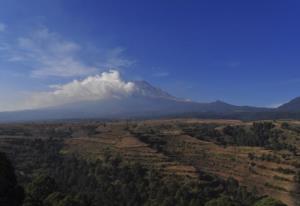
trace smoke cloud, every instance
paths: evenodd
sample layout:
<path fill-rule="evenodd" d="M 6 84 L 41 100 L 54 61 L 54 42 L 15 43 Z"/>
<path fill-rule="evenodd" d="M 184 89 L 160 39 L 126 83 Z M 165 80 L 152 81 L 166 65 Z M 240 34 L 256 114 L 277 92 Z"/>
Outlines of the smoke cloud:
<path fill-rule="evenodd" d="M 25 105 L 26 109 L 32 109 L 56 106 L 68 103 L 72 103 L 77 102 L 93 100 L 102 100 L 112 98 L 120 98 L 125 97 L 131 94 L 135 89 L 135 84 L 132 82 L 125 82 L 121 77 L 119 72 L 115 70 L 111 70 L 108 72 L 103 72 L 102 74 L 88 77 L 82 80 L 75 80 L 69 83 L 61 85 L 56 85 L 50 86 L 51 90 L 46 92 L 40 92 L 32 94 L 26 101 Z"/>

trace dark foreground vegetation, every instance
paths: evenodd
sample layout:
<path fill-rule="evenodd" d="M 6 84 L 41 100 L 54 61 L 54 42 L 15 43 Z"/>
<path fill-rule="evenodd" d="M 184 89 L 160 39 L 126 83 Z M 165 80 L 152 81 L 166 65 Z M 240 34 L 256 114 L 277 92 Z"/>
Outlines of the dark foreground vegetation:
<path fill-rule="evenodd" d="M 174 174 L 165 174 L 158 170 L 149 168 L 137 162 L 126 160 L 119 154 L 107 149 L 101 159 L 86 159 L 73 154 L 64 154 L 64 139 L 73 132 L 61 132 L 59 138 L 52 137 L 40 138 L 28 138 L 13 140 L 13 145 L 20 145 L 9 152 L 8 158 L 4 153 L 0 153 L 0 206 L 98 206 L 102 205 L 113 206 L 121 205 L 128 206 L 138 206 L 142 205 L 149 206 L 233 206 L 285 206 L 281 202 L 269 197 L 260 195 L 254 188 L 250 189 L 240 185 L 238 181 L 233 178 L 223 179 L 205 172 L 199 172 L 196 180 Z M 280 133 L 277 134 L 272 123 L 253 124 L 250 130 L 241 127 L 233 126 L 224 127 L 221 132 L 216 127 L 207 125 L 190 128 L 184 127 L 184 131 L 198 138 L 213 137 L 212 141 L 224 144 L 259 146 L 280 149 L 286 148 L 294 150 L 287 145 L 281 145 Z M 150 139 L 145 136 L 139 137 L 157 150 L 166 151 L 164 147 L 167 143 L 157 139 Z M 92 126 L 88 133 L 93 134 Z M 16 166 L 16 172 L 12 164 Z M 156 133 L 152 131 L 147 133 Z"/>
<path fill-rule="evenodd" d="M 0 153 L 0 205 L 3 206 L 7 205 L 8 206 L 21 206 L 24 199 L 24 191 L 22 187 L 18 185 L 16 176 L 14 170 L 13 166 L 4 153 Z"/>
<path fill-rule="evenodd" d="M 213 140 L 217 143 L 223 145 L 251 146 L 262 147 L 275 150 L 281 150 L 286 149 L 292 152 L 296 152 L 296 147 L 283 141 L 285 137 L 281 129 L 275 128 L 275 125 L 271 122 L 255 122 L 250 126 L 226 126 L 220 130 L 216 129 L 218 125 L 209 124 L 205 124 L 199 125 L 195 127 L 188 127 L 183 130 L 188 134 L 204 140 L 213 141 Z M 283 123 L 282 127 L 288 129 L 293 127 L 289 127 L 288 123 Z"/>

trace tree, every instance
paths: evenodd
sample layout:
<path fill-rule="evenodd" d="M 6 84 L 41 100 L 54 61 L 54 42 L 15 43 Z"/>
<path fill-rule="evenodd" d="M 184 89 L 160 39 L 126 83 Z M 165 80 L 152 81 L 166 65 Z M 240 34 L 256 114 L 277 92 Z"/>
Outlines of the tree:
<path fill-rule="evenodd" d="M 57 206 L 80 206 L 80 202 L 75 198 L 69 195 L 67 196 L 62 200 L 61 200 Z M 55 206 L 57 205 L 52 205 Z"/>
<path fill-rule="evenodd" d="M 55 192 L 49 195 L 48 196 L 43 202 L 44 206 L 57 206 L 60 202 L 63 198 L 64 200 L 64 195 L 58 192 Z"/>
<path fill-rule="evenodd" d="M 284 122 L 281 124 L 281 128 L 285 129 L 289 129 L 290 125 L 286 122 Z"/>
<path fill-rule="evenodd" d="M 258 145 L 256 146 L 265 146 L 269 143 L 268 141 L 271 135 L 271 130 L 276 126 L 271 122 L 254 122 L 252 127 L 252 131 L 253 131 L 256 138 Z"/>
<path fill-rule="evenodd" d="M 5 154 L 0 152 L 0 205 L 19 206 L 21 206 L 23 202 L 24 198 L 24 193 L 23 188 L 18 185 L 14 169 L 11 163 Z"/>
<path fill-rule="evenodd" d="M 214 199 L 211 200 L 206 203 L 205 206 L 235 206 L 235 205 L 230 198 L 226 197 L 227 196 L 224 196 Z"/>
<path fill-rule="evenodd" d="M 254 206 L 287 206 L 281 202 L 281 201 L 273 199 L 274 198 L 268 197 L 266 197 L 262 199 L 255 203 Z"/>
<path fill-rule="evenodd" d="M 27 188 L 27 193 L 28 197 L 26 199 L 26 205 L 35 206 L 43 206 L 44 204 L 43 205 L 44 200 L 46 200 L 49 195 L 57 191 L 57 187 L 56 183 L 54 179 L 48 176 L 44 175 L 40 175 L 35 178 L 32 183 L 31 182 Z"/>

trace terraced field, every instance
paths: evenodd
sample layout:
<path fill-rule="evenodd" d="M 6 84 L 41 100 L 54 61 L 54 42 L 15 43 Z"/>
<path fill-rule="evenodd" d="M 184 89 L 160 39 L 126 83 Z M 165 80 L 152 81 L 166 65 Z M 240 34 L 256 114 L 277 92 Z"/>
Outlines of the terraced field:
<path fill-rule="evenodd" d="M 196 180 L 203 173 L 213 174 L 223 178 L 233 177 L 250 190 L 257 193 L 269 195 L 278 199 L 291 206 L 300 205 L 300 194 L 298 177 L 300 161 L 299 155 L 300 147 L 298 128 L 299 122 L 289 122 L 290 128 L 281 128 L 282 122 L 274 122 L 275 128 L 281 131 L 280 142 L 286 145 L 292 145 L 293 150 L 281 149 L 276 150 L 271 148 L 252 146 L 241 146 L 230 144 L 222 144 L 212 137 L 194 134 L 189 130 L 200 125 L 215 128 L 211 131 L 219 131 L 223 138 L 222 132 L 227 125 L 249 128 L 253 122 L 244 122 L 232 120 L 208 120 L 186 119 L 174 119 L 169 120 L 130 121 L 105 123 L 93 122 L 86 123 L 13 125 L 1 125 L 0 130 L 0 150 L 22 159 L 31 158 L 22 156 L 22 150 L 31 150 L 35 153 L 24 140 L 36 141 L 36 139 L 45 139 L 54 138 L 63 140 L 63 145 L 59 152 L 64 155 L 75 155 L 90 160 L 102 159 L 107 152 L 120 155 L 124 159 L 130 162 L 138 162 L 146 166 L 160 171 L 167 175 L 177 175 Z M 21 166 L 17 167 L 19 174 L 25 173 Z M 19 131 L 14 133 L 10 131 Z"/>
<path fill-rule="evenodd" d="M 173 160 L 169 157 L 148 146 L 148 145 L 132 135 L 127 131 L 124 130 L 123 125 L 119 126 L 115 125 L 110 125 L 111 129 L 103 129 L 101 134 L 94 135 L 89 138 L 77 138 L 67 139 L 65 142 L 65 147 L 63 152 L 67 154 L 75 154 L 80 155 L 86 158 L 94 159 L 103 157 L 104 153 L 108 151 L 118 154 L 123 158 L 129 161 L 135 161 L 147 166 L 161 171 L 167 174 L 171 174 L 175 173 L 179 175 L 186 175 L 193 178 L 197 177 L 197 172 L 195 168 L 191 165 L 180 163 Z"/>

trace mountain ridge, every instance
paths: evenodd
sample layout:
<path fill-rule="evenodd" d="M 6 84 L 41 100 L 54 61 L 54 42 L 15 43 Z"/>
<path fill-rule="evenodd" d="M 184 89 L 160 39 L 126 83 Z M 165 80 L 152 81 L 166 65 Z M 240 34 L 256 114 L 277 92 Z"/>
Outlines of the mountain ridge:
<path fill-rule="evenodd" d="M 278 107 L 277 109 L 281 111 L 300 111 L 300 97 L 297 97 L 288 102 Z"/>
<path fill-rule="evenodd" d="M 140 118 L 163 117 L 178 115 L 179 117 L 189 115 L 197 117 L 222 118 L 245 119 L 256 119 L 272 117 L 272 118 L 289 117 L 286 112 L 290 112 L 291 113 L 300 111 L 300 110 L 288 110 L 286 105 L 293 105 L 293 108 L 297 108 L 298 103 L 300 109 L 300 97 L 297 98 L 286 104 L 274 109 L 260 107 L 242 106 L 233 105 L 219 100 L 213 102 L 205 103 L 183 100 L 185 99 L 178 98 L 159 88 L 152 85 L 145 81 L 134 81 L 135 89 L 131 95 L 120 97 L 114 97 L 109 99 L 82 101 L 44 108 L 10 112 L 0 112 L 0 121 L 29 121 L 48 120 L 71 119 L 107 119 L 130 118 Z M 296 114 L 292 114 L 293 118 Z"/>

